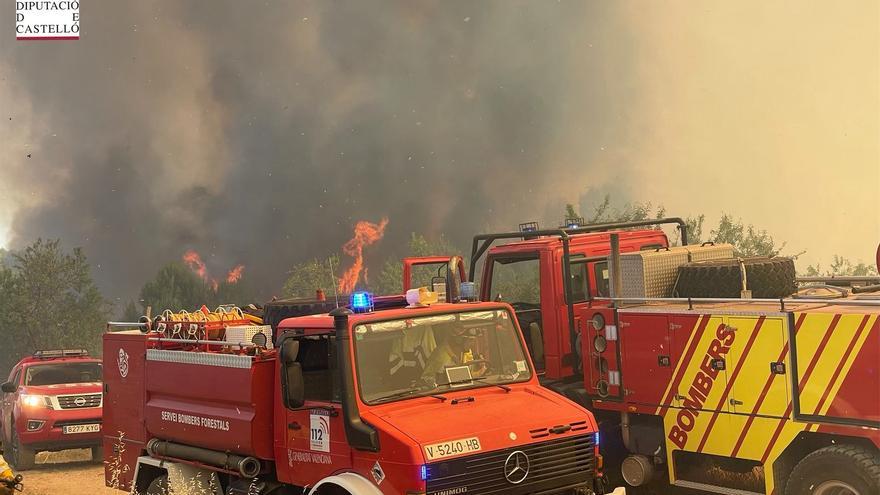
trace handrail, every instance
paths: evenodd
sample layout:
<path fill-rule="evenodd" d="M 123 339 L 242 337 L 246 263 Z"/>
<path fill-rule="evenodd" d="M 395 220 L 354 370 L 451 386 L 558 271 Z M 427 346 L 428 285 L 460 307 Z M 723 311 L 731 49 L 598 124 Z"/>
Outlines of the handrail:
<path fill-rule="evenodd" d="M 208 345 L 231 346 L 237 346 L 241 348 L 260 347 L 264 347 L 253 343 L 227 341 L 192 339 L 180 339 L 156 337 L 152 337 L 147 339 L 149 341 L 159 342 L 180 343 L 195 345 Z"/>
<path fill-rule="evenodd" d="M 756 303 L 781 304 L 783 311 L 785 303 L 792 304 L 813 304 L 832 305 L 880 307 L 880 300 L 831 299 L 810 299 L 806 298 L 802 299 L 784 298 L 779 299 L 761 298 L 712 298 L 708 297 L 702 298 L 624 298 L 598 297 L 593 300 L 598 300 L 627 303 L 666 302 L 683 303 L 687 303 L 692 306 L 693 303 L 716 303 L 721 302 L 744 303 Z"/>

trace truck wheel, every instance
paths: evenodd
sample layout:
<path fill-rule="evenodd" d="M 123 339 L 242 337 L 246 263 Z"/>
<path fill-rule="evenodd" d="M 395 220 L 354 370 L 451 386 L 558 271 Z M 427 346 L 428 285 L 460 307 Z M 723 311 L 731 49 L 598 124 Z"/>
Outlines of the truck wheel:
<path fill-rule="evenodd" d="M 678 278 L 674 291 L 677 297 L 713 297 L 740 298 L 742 288 L 740 259 L 725 259 L 688 263 L 679 267 Z M 747 288 L 752 291 L 752 298 L 776 298 L 787 297 L 797 291 L 796 274 L 793 259 L 784 257 L 757 257 L 741 259 L 746 270 Z"/>
<path fill-rule="evenodd" d="M 867 495 L 876 494 L 880 483 L 880 455 L 857 446 L 844 444 L 831 446 L 820 449 L 808 455 L 797 464 L 792 472 L 785 491 L 786 495 Z"/>
<path fill-rule="evenodd" d="M 25 470 L 32 469 L 35 464 L 35 451 L 26 447 L 21 444 L 17 433 L 14 429 L 12 432 L 11 451 L 10 461 L 17 470 Z"/>
<path fill-rule="evenodd" d="M 162 475 L 153 479 L 151 483 L 149 484 L 147 489 L 145 495 L 168 495 L 170 492 L 168 486 L 168 479 L 167 475 Z"/>

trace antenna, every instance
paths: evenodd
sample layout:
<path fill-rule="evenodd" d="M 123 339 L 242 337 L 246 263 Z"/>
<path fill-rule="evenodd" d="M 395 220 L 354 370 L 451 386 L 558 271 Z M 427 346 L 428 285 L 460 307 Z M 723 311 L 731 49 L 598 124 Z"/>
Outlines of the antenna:
<path fill-rule="evenodd" d="M 339 303 L 337 289 L 337 284 L 335 276 L 333 272 L 332 259 L 331 255 L 328 259 L 330 270 L 331 278 L 336 306 L 336 308 L 339 308 Z"/>

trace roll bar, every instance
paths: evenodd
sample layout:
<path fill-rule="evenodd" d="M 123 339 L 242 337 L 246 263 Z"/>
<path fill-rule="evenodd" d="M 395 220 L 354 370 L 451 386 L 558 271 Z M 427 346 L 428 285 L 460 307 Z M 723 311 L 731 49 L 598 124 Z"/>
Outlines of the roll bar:
<path fill-rule="evenodd" d="M 676 224 L 681 234 L 682 245 L 687 245 L 687 224 L 681 217 L 669 217 L 667 218 L 634 221 L 591 224 L 574 228 L 565 228 L 475 235 L 473 239 L 469 271 L 469 281 L 474 282 L 477 262 L 496 240 L 546 236 L 555 236 L 561 238 L 563 250 L 563 271 L 564 291 L 567 304 L 567 312 L 571 352 L 570 355 L 576 356 L 577 336 L 575 326 L 574 304 L 571 284 L 569 243 L 571 235 L 645 226 L 672 224 Z M 576 367 L 577 363 L 571 363 Z"/>

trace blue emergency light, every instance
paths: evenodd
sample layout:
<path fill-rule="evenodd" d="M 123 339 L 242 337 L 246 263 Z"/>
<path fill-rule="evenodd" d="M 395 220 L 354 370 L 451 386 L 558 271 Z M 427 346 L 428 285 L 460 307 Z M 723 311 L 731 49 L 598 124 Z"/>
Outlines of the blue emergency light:
<path fill-rule="evenodd" d="M 420 479 L 424 481 L 428 479 L 428 469 L 427 465 L 421 465 L 420 472 Z"/>
<path fill-rule="evenodd" d="M 600 434 L 597 430 L 597 432 L 595 432 L 595 445 L 599 445 L 600 438 Z"/>
<path fill-rule="evenodd" d="M 357 313 L 364 313 L 373 311 L 374 305 L 374 299 L 372 294 L 368 292 L 363 291 L 352 293 L 350 297 L 350 308 Z"/>

